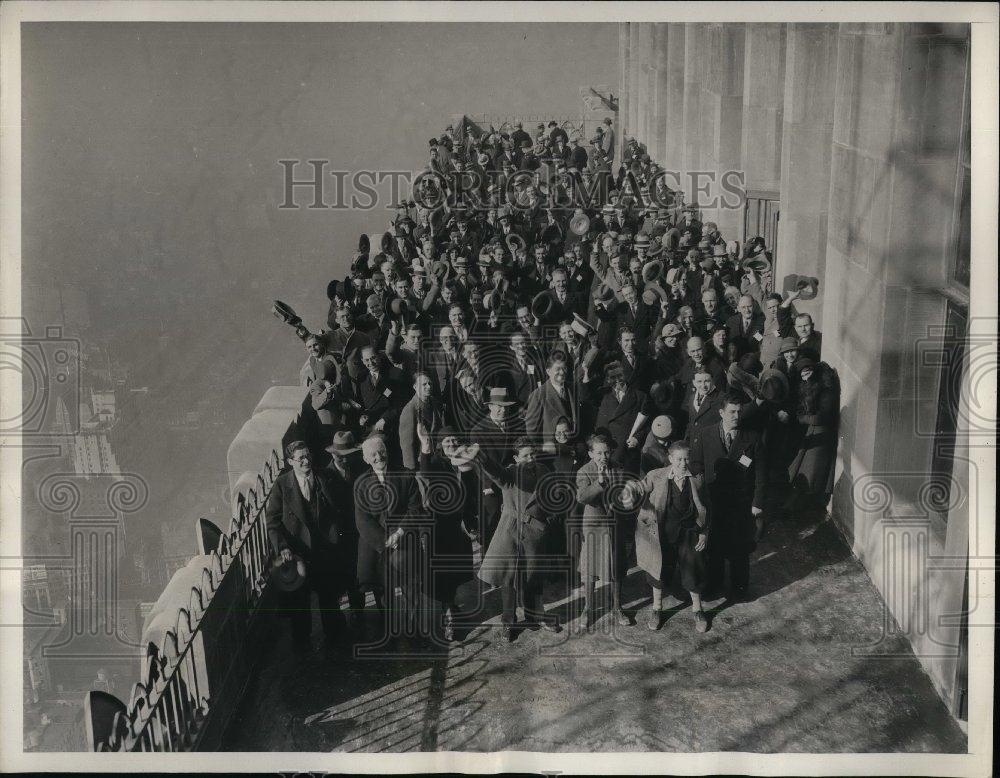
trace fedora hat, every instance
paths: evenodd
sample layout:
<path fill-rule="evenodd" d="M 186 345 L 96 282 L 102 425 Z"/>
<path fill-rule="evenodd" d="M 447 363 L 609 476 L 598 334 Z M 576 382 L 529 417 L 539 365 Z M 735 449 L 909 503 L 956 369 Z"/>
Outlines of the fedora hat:
<path fill-rule="evenodd" d="M 526 241 L 519 235 L 515 233 L 512 233 L 506 236 L 505 241 L 508 248 L 513 255 L 518 250 L 525 250 L 527 246 Z"/>
<path fill-rule="evenodd" d="M 760 395 L 767 401 L 778 404 L 785 402 L 789 395 L 789 384 L 787 376 L 780 371 L 772 368 L 768 368 L 762 372 L 758 380 Z"/>
<path fill-rule="evenodd" d="M 746 259 L 741 263 L 744 270 L 751 270 L 757 273 L 764 273 L 771 270 L 771 263 L 763 252 Z"/>
<path fill-rule="evenodd" d="M 659 260 L 651 260 L 644 264 L 641 271 L 643 280 L 647 283 L 650 283 L 658 280 L 663 273 L 663 263 Z"/>
<path fill-rule="evenodd" d="M 486 404 L 490 405 L 511 406 L 517 403 L 510 395 L 507 387 L 502 386 L 498 386 L 490 389 Z"/>
<path fill-rule="evenodd" d="M 802 301 L 807 301 L 813 299 L 817 296 L 819 281 L 816 277 L 803 277 L 798 280 L 796 286 L 800 293 L 798 299 Z"/>
<path fill-rule="evenodd" d="M 648 248 L 650 245 L 650 240 L 647 234 L 643 233 L 640 233 L 635 236 L 634 243 L 635 248 Z"/>
<path fill-rule="evenodd" d="M 661 237 L 661 244 L 664 249 L 671 251 L 677 250 L 681 237 L 680 232 L 676 227 L 674 227 L 667 230 Z"/>
<path fill-rule="evenodd" d="M 683 332 L 682 328 L 677 324 L 673 322 L 665 324 L 661 332 L 661 338 L 676 337 L 682 334 Z"/>
<path fill-rule="evenodd" d="M 290 561 L 282 561 L 279 555 L 272 566 L 270 573 L 271 584 L 278 590 L 284 592 L 292 592 L 298 590 L 305 583 L 306 575 L 305 563 L 297 557 Z"/>
<path fill-rule="evenodd" d="M 581 212 L 572 217 L 569 224 L 570 230 L 573 234 L 581 237 L 587 234 L 590 228 L 590 219 L 585 214 Z"/>
<path fill-rule="evenodd" d="M 607 304 L 613 302 L 615 298 L 615 293 L 613 289 L 602 282 L 594 294 L 594 301 Z"/>
<path fill-rule="evenodd" d="M 432 264 L 431 269 L 433 273 L 438 279 L 442 279 L 448 272 L 449 266 L 446 260 L 435 260 Z"/>
<path fill-rule="evenodd" d="M 552 312 L 555 303 L 555 299 L 549 290 L 544 290 L 535 295 L 531 303 L 531 311 L 534 316 L 539 319 L 547 318 Z"/>
<path fill-rule="evenodd" d="M 575 312 L 573 314 L 572 327 L 573 331 L 583 337 L 587 337 L 596 332 L 594 327 Z"/>
<path fill-rule="evenodd" d="M 409 310 L 409 304 L 405 299 L 397 297 L 392 299 L 389 305 L 389 309 L 393 317 L 400 317 L 405 315 Z"/>
<path fill-rule="evenodd" d="M 329 453 L 344 456 L 354 453 L 360 450 L 356 443 L 353 433 L 350 431 L 341 430 L 334 434 L 331 444 L 324 449 Z"/>

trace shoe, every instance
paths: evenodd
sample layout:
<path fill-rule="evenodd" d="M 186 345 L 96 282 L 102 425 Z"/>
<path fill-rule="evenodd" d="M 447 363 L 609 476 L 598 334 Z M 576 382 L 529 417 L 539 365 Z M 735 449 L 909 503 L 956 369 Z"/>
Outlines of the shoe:
<path fill-rule="evenodd" d="M 552 621 L 545 619 L 541 619 L 538 623 L 542 630 L 552 633 L 556 633 L 561 632 L 561 627 L 556 623 Z"/>
<path fill-rule="evenodd" d="M 647 626 L 650 631 L 657 631 L 662 627 L 663 621 L 663 613 L 661 609 L 651 609 L 649 612 Z"/>
<path fill-rule="evenodd" d="M 631 621 L 624 611 L 619 608 L 614 610 L 614 618 L 616 622 L 619 626 L 631 626 Z"/>
<path fill-rule="evenodd" d="M 695 631 L 699 633 L 704 633 L 708 631 L 709 626 L 707 618 L 702 610 L 694 611 Z"/>

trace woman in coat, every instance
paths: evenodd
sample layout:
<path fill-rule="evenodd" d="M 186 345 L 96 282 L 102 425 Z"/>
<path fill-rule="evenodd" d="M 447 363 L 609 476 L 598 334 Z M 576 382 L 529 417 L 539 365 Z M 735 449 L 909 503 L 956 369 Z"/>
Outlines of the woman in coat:
<path fill-rule="evenodd" d="M 790 508 L 810 503 L 817 507 L 824 506 L 832 491 L 838 439 L 838 427 L 840 404 L 840 384 L 836 371 L 824 362 L 816 362 L 810 357 L 803 357 L 795 362 L 795 372 L 799 373 L 797 414 L 798 434 L 796 453 L 788 469 L 789 479 L 793 492 L 790 498 Z"/>
<path fill-rule="evenodd" d="M 521 592 L 526 620 L 554 632 L 559 628 L 546 618 L 541 602 L 541 592 L 547 567 L 543 560 L 549 545 L 549 529 L 554 517 L 540 494 L 553 470 L 535 459 L 535 447 L 529 438 L 523 436 L 514 443 L 514 463 L 502 469 L 490 458 L 480 456 L 477 460 L 486 476 L 503 491 L 503 506 L 499 523 L 483 559 L 478 575 L 484 582 L 502 588 L 502 640 L 510 642 L 512 635 L 511 628 L 515 620 L 517 591 Z"/>
<path fill-rule="evenodd" d="M 681 584 L 691 597 L 696 631 L 705 632 L 709 625 L 702 609 L 701 596 L 706 584 L 706 568 L 704 556 L 709 529 L 708 516 L 696 482 L 688 469 L 689 449 L 687 442 L 677 441 L 669 447 L 669 466 L 649 471 L 641 481 L 633 481 L 626 487 L 623 502 L 640 506 L 636 526 L 636 557 L 652 589 L 653 602 L 648 625 L 651 630 L 658 630 L 662 624 L 662 590 L 672 584 L 675 573 L 679 573 Z"/>
<path fill-rule="evenodd" d="M 417 480 L 422 494 L 423 503 L 431 519 L 431 535 L 428 549 L 430 556 L 430 596 L 441 604 L 444 614 L 444 639 L 450 641 L 454 638 L 454 616 L 457 610 L 456 593 L 459 586 L 473 578 L 472 539 L 476 513 L 470 512 L 465 475 L 448 456 L 458 453 L 459 439 L 454 430 L 446 427 L 442 429 L 440 447 L 437 452 L 432 451 L 431 433 L 423 423 L 418 421 L 416 427 L 420 448 Z"/>
<path fill-rule="evenodd" d="M 621 587 L 629 566 L 630 548 L 634 543 L 634 514 L 624 510 L 617 498 L 627 479 L 623 470 L 611 461 L 611 446 L 607 436 L 595 432 L 587 441 L 589 460 L 577 473 L 576 498 L 583 507 L 583 541 L 579 568 L 585 589 L 586 624 L 588 629 L 594 624 L 596 603 L 596 580 L 612 583 L 612 608 L 615 620 L 621 627 L 632 624 L 621 607 Z"/>

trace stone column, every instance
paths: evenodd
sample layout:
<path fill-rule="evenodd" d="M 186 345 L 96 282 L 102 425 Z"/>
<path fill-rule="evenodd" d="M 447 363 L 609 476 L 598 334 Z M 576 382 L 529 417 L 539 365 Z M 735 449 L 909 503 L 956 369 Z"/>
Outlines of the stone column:
<path fill-rule="evenodd" d="M 652 102 L 650 129 L 647 143 L 650 155 L 654 162 L 663 164 L 666 157 L 665 141 L 669 94 L 668 85 L 668 23 L 658 23 L 654 25 L 652 59 L 653 63 L 651 96 Z"/>
<path fill-rule="evenodd" d="M 643 23 L 630 22 L 629 27 L 629 47 L 630 51 L 629 70 L 629 102 L 628 129 L 625 134 L 630 136 L 634 135 L 639 131 L 640 101 L 640 87 L 642 76 L 641 36 Z"/>
<path fill-rule="evenodd" d="M 683 122 L 681 168 L 682 179 L 681 188 L 685 193 L 685 198 L 689 203 L 693 198 L 693 193 L 688 176 L 690 172 L 700 169 L 703 137 L 701 130 L 701 104 L 705 59 L 704 45 L 706 24 L 701 23 L 685 23 L 684 69 L 683 84 Z"/>
<path fill-rule="evenodd" d="M 623 138 L 627 130 L 630 105 L 629 93 L 630 89 L 629 79 L 630 73 L 630 64 L 629 29 L 630 23 L 624 22 L 618 24 L 619 38 L 619 71 L 620 77 L 619 81 L 618 98 L 619 103 L 618 118 L 615 129 L 616 133 L 615 162 L 620 161 L 622 154 Z"/>
<path fill-rule="evenodd" d="M 666 120 L 665 124 L 664 155 L 661 162 L 666 170 L 680 173 L 683 169 L 684 113 L 684 93 L 685 71 L 686 23 L 668 23 L 667 28 Z"/>
<path fill-rule="evenodd" d="M 825 270 L 830 179 L 830 145 L 832 141 L 837 64 L 837 24 L 789 24 L 787 31 L 782 139 L 780 230 L 778 235 L 776 288 L 781 289 L 783 277 L 794 273 L 823 279 Z M 822 329 L 824 295 L 820 294 L 812 301 L 796 303 L 797 310 L 811 313 L 818 329 Z"/>
<path fill-rule="evenodd" d="M 753 23 L 746 25 L 742 117 L 742 165 L 746 175 L 746 184 L 748 189 L 777 191 L 780 187 L 785 55 L 785 24 Z"/>
<path fill-rule="evenodd" d="M 745 24 L 715 23 L 706 25 L 706 33 L 704 57 L 705 81 L 701 105 L 703 146 L 701 165 L 704 170 L 713 174 L 715 178 L 708 197 L 710 203 L 716 203 L 723 194 L 721 187 L 722 176 L 728 171 L 741 170 Z M 738 238 L 742 221 L 742 210 L 735 196 L 731 195 L 728 209 L 723 203 L 703 209 L 704 219 L 716 222 L 724 236 L 731 239 Z"/>

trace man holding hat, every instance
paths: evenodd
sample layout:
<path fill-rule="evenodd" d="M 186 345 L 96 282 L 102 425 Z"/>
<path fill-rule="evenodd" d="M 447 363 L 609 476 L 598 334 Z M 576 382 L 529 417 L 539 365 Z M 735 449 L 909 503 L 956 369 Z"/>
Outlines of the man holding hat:
<path fill-rule="evenodd" d="M 290 469 L 277 477 L 268 497 L 265 514 L 268 536 L 280 568 L 296 567 L 298 573 L 288 585 L 295 589 L 283 592 L 282 607 L 290 613 L 293 639 L 299 650 L 308 649 L 312 623 L 309 593 L 315 591 L 318 596 L 321 620 L 327 646 L 332 646 L 342 632 L 345 620 L 340 607 L 340 598 L 353 584 L 354 557 L 357 547 L 356 531 L 348 515 L 336 509 L 336 494 L 328 472 L 314 468 L 310 451 L 303 441 L 293 441 L 285 447 L 285 456 Z"/>

